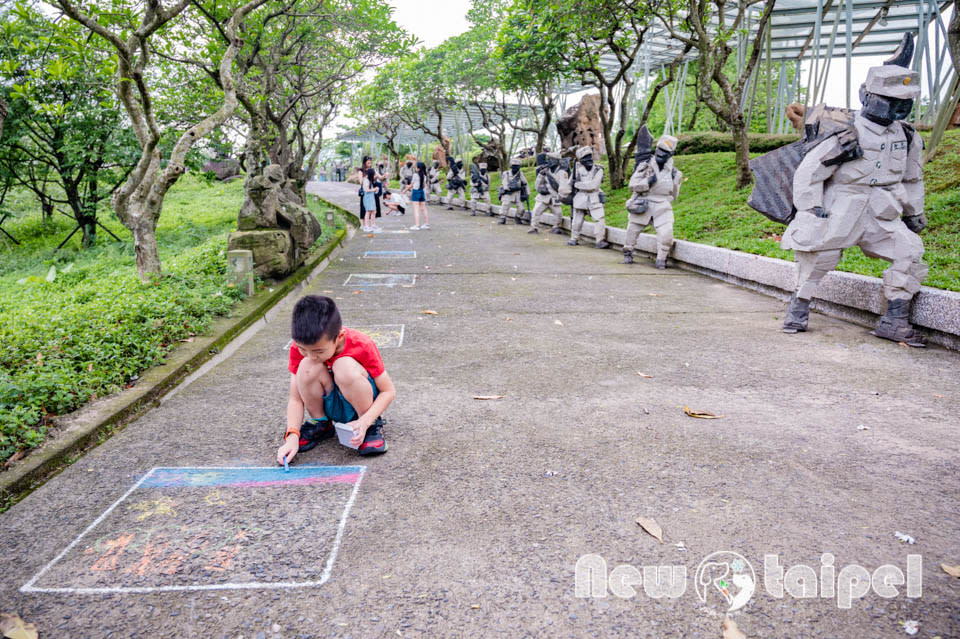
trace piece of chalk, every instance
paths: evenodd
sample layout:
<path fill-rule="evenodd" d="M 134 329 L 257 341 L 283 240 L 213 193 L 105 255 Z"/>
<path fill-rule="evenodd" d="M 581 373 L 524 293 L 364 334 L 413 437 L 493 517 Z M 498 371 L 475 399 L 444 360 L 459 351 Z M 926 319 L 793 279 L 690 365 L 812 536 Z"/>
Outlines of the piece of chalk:
<path fill-rule="evenodd" d="M 285 472 L 289 472 L 289 464 L 287 460 L 287 456 L 285 455 L 283 459 L 284 469 Z"/>

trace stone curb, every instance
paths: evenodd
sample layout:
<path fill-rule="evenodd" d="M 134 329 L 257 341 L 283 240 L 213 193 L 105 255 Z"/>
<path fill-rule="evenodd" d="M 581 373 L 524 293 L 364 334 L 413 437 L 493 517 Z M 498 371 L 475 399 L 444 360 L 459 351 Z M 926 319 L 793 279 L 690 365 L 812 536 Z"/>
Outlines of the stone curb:
<path fill-rule="evenodd" d="M 676 240 L 670 258 L 680 267 L 787 301 L 793 293 L 797 275 L 796 263 L 682 240 Z M 824 276 L 811 307 L 820 313 L 871 328 L 885 309 L 882 279 L 846 272 L 834 271 Z M 911 322 L 926 331 L 930 342 L 960 352 L 960 293 L 924 286 L 914 299 Z M 657 250 L 655 235 L 640 233 L 637 250 L 655 256 Z M 626 229 L 606 227 L 606 239 L 620 251 L 626 239 Z M 453 205 L 469 210 L 469 203 L 454 197 Z M 541 219 L 546 226 L 554 224 L 554 215 L 547 213 Z M 561 223 L 564 230 L 569 232 L 571 219 L 564 217 Z M 489 205 L 494 215 L 500 215 L 501 206 Z M 506 216 L 516 218 L 516 209 L 511 207 Z M 594 237 L 591 229 L 584 229 L 590 240 Z M 486 205 L 480 204 L 477 209 L 486 211 Z"/>
<path fill-rule="evenodd" d="M 282 282 L 242 301 L 231 311 L 232 315 L 215 321 L 210 334 L 196 337 L 194 342 L 186 344 L 167 355 L 166 362 L 143 373 L 135 387 L 90 403 L 74 412 L 57 418 L 55 422 L 59 429 L 41 447 L 0 474 L 0 513 L 40 486 L 89 450 L 97 446 L 123 427 L 170 397 L 228 356 L 266 324 L 295 296 L 325 268 L 339 251 L 343 242 L 355 234 L 358 223 L 354 214 L 332 205 L 346 215 L 349 229 L 337 231 L 333 239 Z"/>

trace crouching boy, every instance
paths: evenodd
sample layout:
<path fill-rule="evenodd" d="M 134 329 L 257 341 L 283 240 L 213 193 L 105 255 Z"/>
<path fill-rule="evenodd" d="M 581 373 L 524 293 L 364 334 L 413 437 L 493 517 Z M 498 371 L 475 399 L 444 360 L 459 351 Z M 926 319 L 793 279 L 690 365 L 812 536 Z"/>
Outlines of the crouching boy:
<path fill-rule="evenodd" d="M 328 297 L 309 295 L 300 299 L 293 308 L 292 337 L 288 366 L 291 376 L 284 441 L 277 452 L 277 462 L 282 464 L 285 457 L 288 463 L 301 451 L 310 450 L 322 440 L 333 437 L 335 433 L 333 422 L 343 423 L 352 428 L 354 435 L 350 443 L 358 446 L 359 455 L 371 455 L 386 452 L 387 446 L 384 440 L 382 415 L 395 397 L 396 392 L 375 343 L 365 334 L 343 326 L 339 312 L 334 301 Z M 311 419 L 304 421 L 304 408 L 311 414 Z"/>

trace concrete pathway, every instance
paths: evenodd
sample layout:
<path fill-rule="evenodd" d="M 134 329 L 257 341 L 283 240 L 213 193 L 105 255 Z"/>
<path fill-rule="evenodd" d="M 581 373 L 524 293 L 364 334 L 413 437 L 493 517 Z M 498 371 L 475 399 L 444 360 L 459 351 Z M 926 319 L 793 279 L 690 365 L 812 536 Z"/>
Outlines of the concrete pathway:
<path fill-rule="evenodd" d="M 718 591 L 752 598 L 731 615 L 748 637 L 902 637 L 906 620 L 919 621 L 919 637 L 960 637 L 960 580 L 941 571 L 940 563 L 960 564 L 959 356 L 941 349 L 914 350 L 876 339 L 861 328 L 814 314 L 807 335 L 781 334 L 781 302 L 679 270 L 657 271 L 645 260 L 622 266 L 618 252 L 566 247 L 566 238 L 433 207 L 430 231 L 356 236 L 312 288 L 337 299 L 346 324 L 375 332 L 399 396 L 387 415 L 388 454 L 366 460 L 330 441 L 299 457 L 290 474 L 271 467 L 284 422 L 289 308 L 221 365 L 93 451 L 0 517 L 1 607 L 37 624 L 43 637 L 377 637 L 382 636 L 721 637 L 721 619 L 731 603 Z M 581 568 L 606 562 L 611 583 L 606 598 L 576 597 L 575 567 L 582 556 Z M 673 598 L 657 590 L 653 566 L 683 566 Z M 346 207 L 356 207 L 355 186 L 328 183 L 311 188 Z M 416 278 L 412 286 L 362 286 L 371 273 Z M 787 571 L 788 589 L 777 597 L 778 569 L 763 574 L 766 554 Z M 653 518 L 663 529 L 662 545 L 636 524 L 637 517 Z M 410 215 L 381 220 L 387 231 L 402 231 L 413 222 Z M 720 420 L 687 417 L 683 406 L 724 416 Z M 913 546 L 898 540 L 896 531 L 916 538 Z M 907 555 L 922 556 L 919 576 Z M 698 574 L 702 559 L 721 553 Z M 798 599 L 804 577 L 810 598 Z M 870 589 L 861 570 L 875 575 Z"/>

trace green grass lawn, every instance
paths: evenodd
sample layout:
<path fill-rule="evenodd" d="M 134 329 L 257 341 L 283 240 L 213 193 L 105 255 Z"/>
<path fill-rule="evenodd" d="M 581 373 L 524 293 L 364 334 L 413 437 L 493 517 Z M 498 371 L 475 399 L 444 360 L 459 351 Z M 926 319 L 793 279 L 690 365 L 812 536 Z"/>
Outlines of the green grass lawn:
<path fill-rule="evenodd" d="M 735 161 L 733 153 L 706 153 L 675 156 L 675 166 L 684 173 L 684 182 L 675 205 L 675 238 L 751 253 L 790 260 L 793 252 L 779 248 L 779 238 L 785 227 L 769 220 L 746 205 L 750 189 L 736 190 L 735 185 Z M 921 234 L 926 248 L 924 260 L 931 268 L 924 285 L 960 292 L 960 130 L 948 131 L 935 158 L 925 168 L 927 229 Z M 845 251 L 838 269 L 878 277 L 889 263 L 866 257 L 857 247 Z M 603 189 L 607 196 L 606 224 L 624 229 L 628 223 L 624 204 L 631 194 L 627 188 L 612 191 L 606 178 Z M 491 175 L 491 199 L 499 204 L 496 194 L 500 181 L 499 173 Z M 532 190 L 535 174 L 533 167 L 523 167 Z M 564 206 L 565 215 L 570 216 L 569 207 Z"/>
<path fill-rule="evenodd" d="M 137 275 L 130 234 L 107 209 L 100 213 L 100 220 L 123 240 L 118 243 L 101 230 L 95 248 L 81 250 L 79 233 L 59 252 L 53 250 L 72 229 L 71 221 L 63 216 L 44 224 L 25 197 L 12 200 L 22 207 L 17 217 L 3 226 L 22 243 L 17 247 L 0 235 L 0 464 L 12 455 L 41 444 L 52 417 L 72 411 L 96 397 L 107 395 L 135 382 L 142 371 L 163 361 L 167 354 L 185 340 L 205 332 L 216 317 L 228 314 L 241 295 L 225 282 L 227 235 L 234 230 L 243 198 L 243 181 L 209 184 L 187 174 L 168 193 L 157 231 L 163 275 L 144 284 Z M 316 246 L 324 245 L 337 229 L 326 227 Z M 310 207 L 321 221 L 323 208 L 311 197 Z"/>

